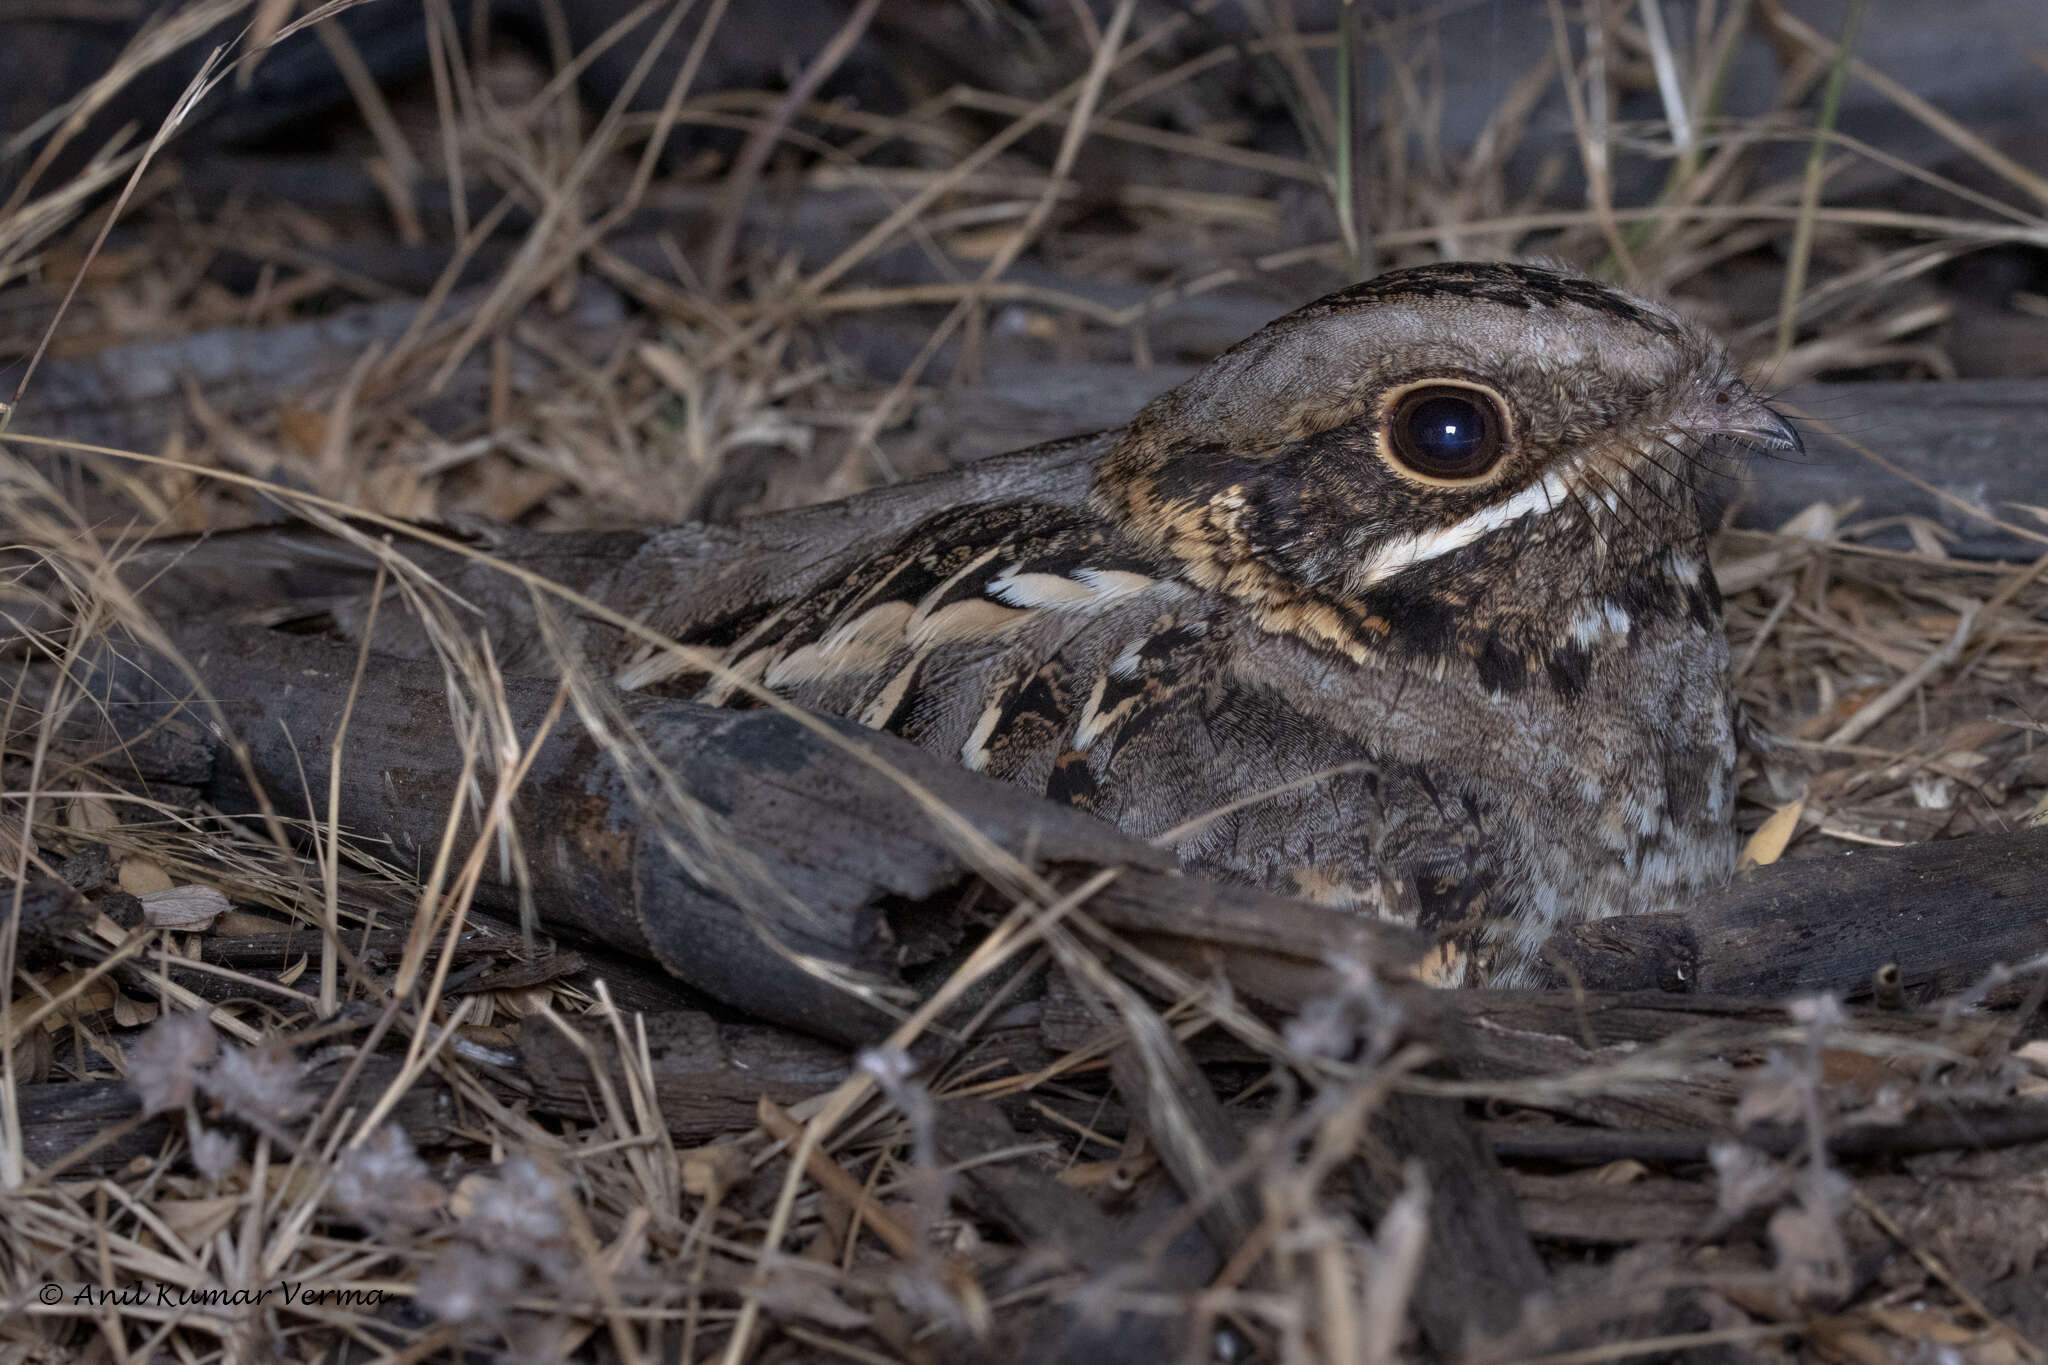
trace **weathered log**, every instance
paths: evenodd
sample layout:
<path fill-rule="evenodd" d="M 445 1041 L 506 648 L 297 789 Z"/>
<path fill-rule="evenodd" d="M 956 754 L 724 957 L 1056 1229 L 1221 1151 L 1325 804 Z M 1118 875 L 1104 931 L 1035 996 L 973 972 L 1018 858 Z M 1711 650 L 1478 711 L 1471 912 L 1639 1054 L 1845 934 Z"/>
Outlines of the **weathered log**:
<path fill-rule="evenodd" d="M 1732 996 L 1780 996 L 1820 990 L 1868 998 L 1880 969 L 1896 967 L 1902 988 L 1928 996 L 1969 989 L 2000 964 L 2012 966 L 2048 953 L 2048 829 L 2034 829 L 1794 860 L 1740 875 L 1730 885 L 1675 914 L 1568 926 L 1553 941 L 1561 961 L 1569 961 L 1585 986 L 1597 989 L 1686 988 Z"/>
<path fill-rule="evenodd" d="M 90 1080 L 24 1085 L 19 1090 L 23 1153 L 38 1168 L 67 1161 L 66 1174 L 74 1176 L 115 1170 L 136 1157 L 155 1156 L 181 1124 L 174 1115 L 142 1119 L 140 1101 L 126 1080 Z M 432 1075 L 417 1077 L 392 1110 L 391 1119 L 421 1146 L 449 1141 L 458 1122 L 453 1093 L 444 1081 Z M 349 1091 L 349 1102 L 365 1108 L 383 1095 L 404 1068 L 401 1057 L 375 1057 L 365 1063 Z M 308 1087 L 317 1087 L 333 1070 L 309 1079 Z M 82 1150 L 97 1139 L 99 1146 Z"/>
<path fill-rule="evenodd" d="M 647 759 L 620 758 L 568 721 L 543 749 L 515 813 L 549 923 L 658 963 L 713 998 L 844 1041 L 873 1036 L 880 1019 L 778 952 L 753 926 L 768 926 L 778 942 L 886 982 L 895 979 L 882 903 L 902 910 L 964 886 L 969 864 L 878 761 L 904 773 L 1006 850 L 1036 849 L 1040 866 L 1065 873 L 1122 865 L 1091 911 L 1143 947 L 1199 973 L 1220 968 L 1248 995 L 1288 1010 L 1332 989 L 1331 954 L 1345 950 L 1387 968 L 1414 942 L 1382 925 L 1253 891 L 1178 877 L 1161 853 L 1085 816 L 980 777 L 890 738 L 832 720 L 810 728 L 771 711 L 725 712 L 665 698 L 629 695 L 618 702 L 648 742 Z M 1946 992 L 2048 949 L 2048 830 L 1785 863 L 1747 875 L 1668 920 L 1573 926 L 1566 941 L 1625 943 L 1623 974 L 1576 968 L 1583 987 L 1680 985 L 1729 995 L 1867 991 L 1876 968 L 1897 962 L 1909 989 Z M 355 670 L 356 651 L 317 639 L 260 631 L 194 631 L 185 638 L 271 791 L 325 790 L 325 756 Z M 460 748 L 445 721 L 445 684 L 440 665 L 380 658 L 359 699 L 344 771 L 345 824 L 390 839 L 406 858 L 434 847 L 461 770 Z M 202 727 L 146 723 L 167 710 L 163 669 L 124 669 L 124 720 L 122 758 L 163 768 L 229 805 L 251 801 L 239 767 Z M 711 829 L 758 861 L 770 880 L 748 909 L 677 862 L 665 838 L 693 857 Z M 657 774 L 632 764 L 660 766 L 715 818 L 703 828 L 645 820 L 634 793 L 658 790 Z M 529 735 L 555 694 L 545 683 L 508 679 L 513 717 Z M 491 885 L 485 902 L 509 908 L 511 888 Z"/>
<path fill-rule="evenodd" d="M 1338 952 L 1396 977 L 1422 946 L 1405 931 L 1253 890 L 1181 878 L 1164 853 L 1097 821 L 855 725 L 641 696 L 618 699 L 645 748 L 614 751 L 569 718 L 541 745 L 512 810 L 533 898 L 548 926 L 656 962 L 690 986 L 728 1005 L 841 1042 L 870 1041 L 888 1020 L 799 959 L 901 987 L 889 915 L 913 915 L 927 902 L 941 915 L 972 878 L 976 861 L 930 813 L 943 807 L 1012 857 L 1029 853 L 1054 882 L 1069 884 L 1104 866 L 1120 871 L 1090 911 L 1110 927 L 1210 943 L 1222 962 L 1310 971 Z M 192 631 L 179 637 L 227 731 L 240 737 L 256 780 L 274 794 L 327 790 L 329 752 L 355 675 L 355 649 L 265 630 Z M 446 680 L 439 665 L 384 658 L 356 696 L 339 782 L 344 827 L 387 841 L 398 862 L 430 861 L 463 773 L 463 747 L 447 718 Z M 253 810 L 256 800 L 240 761 L 171 680 L 180 676 L 161 659 L 106 660 L 94 686 L 121 735 L 82 737 L 116 765 L 125 753 L 153 751 L 106 741 L 148 734 L 192 777 L 196 745 L 212 747 L 201 790 L 224 809 Z M 555 697 L 554 687 L 533 680 L 506 679 L 507 712 L 523 740 L 531 740 Z M 509 911 L 517 896 L 491 857 L 479 903 Z M 677 799 L 648 798 L 672 781 Z"/>
<path fill-rule="evenodd" d="M 753 1129 L 760 1096 L 787 1106 L 828 1091 L 846 1077 L 851 1063 L 845 1051 L 777 1027 L 720 1022 L 699 1011 L 671 1011 L 643 1017 L 655 1098 L 668 1131 L 678 1142 L 701 1143 Z M 523 1021 L 519 1034 L 522 1078 L 534 1088 L 534 1104 L 543 1112 L 602 1117 L 603 1111 L 592 1062 L 616 1072 L 617 1042 L 596 1029 L 567 1035 L 558 1019 L 536 1018 Z"/>
<path fill-rule="evenodd" d="M 1495 1149 L 1511 1157 L 1568 1163 L 1599 1164 L 1625 1159 L 1685 1163 L 1707 1161 L 1713 1143 L 1738 1136 L 1745 1145 L 1782 1157 L 1803 1150 L 1811 1140 L 1801 1126 L 1780 1124 L 1754 1124 L 1737 1133 L 1727 1128 L 1686 1131 L 1596 1128 L 1495 1121 L 1483 1125 Z M 1933 1110 L 1898 1122 L 1856 1124 L 1826 1133 L 1822 1139 L 1830 1155 L 1842 1160 L 1911 1156 L 1950 1150 L 1980 1150 L 2048 1142 L 2048 1105 L 2035 1102 L 1989 1108 Z"/>
<path fill-rule="evenodd" d="M 1551 1277 L 1534 1246 L 1506 1178 L 1485 1138 L 1455 1103 L 1417 1095 L 1390 1094 L 1373 1117 L 1364 1154 L 1350 1165 L 1353 1187 L 1370 1220 L 1377 1223 L 1401 1191 L 1409 1164 L 1419 1167 L 1427 1186 L 1428 1235 L 1411 1305 L 1414 1318 L 1438 1353 L 1447 1360 L 1459 1357 L 1476 1337 L 1504 1335 L 1519 1323 L 1526 1301 L 1551 1289 Z"/>
<path fill-rule="evenodd" d="M 1077 1291 L 1052 1301 L 1004 1334 L 995 1359 L 1019 1362 L 1180 1359 L 1186 1350 L 1189 1316 L 1118 1309 L 1122 1295 L 1196 1294 L 1213 1278 L 1223 1259 L 1193 1220 L 1184 1218 L 1180 1197 L 1162 1186 L 1139 1212 L 1120 1224 L 1102 1212 L 1085 1194 L 1061 1183 L 1035 1158 L 989 1159 L 1020 1147 L 1020 1137 L 992 1104 L 956 1100 L 938 1107 L 933 1135 L 941 1157 L 960 1171 L 957 1196 L 969 1209 L 1006 1230 L 1039 1263 L 1057 1258 L 1082 1274 Z M 1159 1236 L 1165 1225 L 1178 1217 L 1185 1224 L 1177 1236 Z"/>
<path fill-rule="evenodd" d="M 1750 1059 L 1776 1029 L 1791 1039 L 1796 1027 L 1783 1002 L 1716 996 L 1562 990 L 1541 991 L 1470 988 L 1408 997 L 1403 1007 L 1427 1012 L 1416 1023 L 1416 1033 L 1427 1038 L 1449 1072 L 1467 1080 L 1512 1083 L 1635 1064 L 1637 1072 L 1625 1086 L 1556 1089 L 1542 1100 L 1543 1109 L 1618 1129 L 1724 1131 L 1745 1079 L 1736 1062 Z M 1845 1026 L 1859 1034 L 1920 1042 L 1973 1056 L 2010 1026 L 2003 1017 L 1981 1013 L 1954 1017 L 1938 1011 L 1906 1012 L 1851 1005 Z M 1059 1054 L 1096 1040 L 1102 1028 L 1073 991 L 1054 981 L 1041 1007 L 1039 1028 L 1046 1047 Z M 1261 1054 L 1213 1031 L 1192 1043 L 1198 1061 L 1260 1065 Z M 1640 1067 L 1648 1050 L 1682 1037 L 1686 1047 L 1681 1060 L 1659 1074 Z"/>
<path fill-rule="evenodd" d="M 32 873 L 21 888 L 17 940 L 19 951 L 32 961 L 60 950 L 70 937 L 86 928 L 92 921 L 92 908 L 76 890 L 57 878 Z M 10 880 L 0 880 L 0 896 L 11 910 L 15 894 Z"/>

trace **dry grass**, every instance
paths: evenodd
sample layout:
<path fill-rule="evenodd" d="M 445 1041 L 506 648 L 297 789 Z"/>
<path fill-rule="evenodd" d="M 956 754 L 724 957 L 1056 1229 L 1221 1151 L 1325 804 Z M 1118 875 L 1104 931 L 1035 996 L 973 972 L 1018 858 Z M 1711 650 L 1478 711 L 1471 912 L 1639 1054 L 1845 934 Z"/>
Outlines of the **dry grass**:
<path fill-rule="evenodd" d="M 136 536 L 243 524 L 276 501 L 377 549 L 338 517 L 516 519 L 544 527 L 638 524 L 836 496 L 937 463 L 910 418 L 938 372 L 965 378 L 1003 354 L 1152 361 L 1171 309 L 1258 280 L 1295 296 L 1356 266 L 1538 250 L 1672 296 L 1712 317 L 1761 381 L 1883 366 L 1941 376 L 1939 264 L 1991 244 L 2048 246 L 2042 180 L 1773 6 L 1721 5 L 1678 47 L 1656 6 L 1604 7 L 1599 28 L 1553 4 L 1555 42 L 1509 82 L 1479 144 L 1456 154 L 1438 136 L 1442 56 L 1426 18 L 1361 26 L 1392 57 L 1392 83 L 1334 99 L 1313 66 L 1339 35 L 1295 32 L 1286 4 L 1254 5 L 1245 42 L 1125 1 L 1044 36 L 1037 87 L 950 89 L 896 118 L 806 98 L 844 46 L 822 53 L 791 96 L 694 89 L 701 43 L 651 113 L 579 110 L 572 79 L 502 49 L 473 61 L 448 4 L 425 0 L 437 40 L 431 92 L 394 101 L 355 81 L 364 129 L 341 134 L 379 191 L 336 223 L 285 204 L 236 204 L 198 221 L 181 211 L 165 139 L 111 146 L 63 185 L 26 181 L 0 219 L 0 345 L 57 360 L 218 327 L 279 328 L 318 308 L 417 298 L 413 319 L 316 385 L 224 412 L 200 390 L 163 450 L 79 450 L 71 467 L 18 440 L 0 458 L 11 543 L 55 571 L 69 631 L 12 630 L 11 653 L 67 659 L 106 637 L 169 647 L 114 570 Z M 104 915 L 55 962 L 19 960 L 13 919 L 0 939 L 9 1003 L 0 1042 L 0 1360 L 453 1358 L 465 1345 L 518 1359 L 934 1361 L 968 1357 L 1054 1301 L 1192 1319 L 1246 1359 L 1401 1359 L 1430 1191 L 1414 1179 L 1368 1235 L 1330 1187 L 1388 1092 L 1444 1093 L 1413 1048 L 1279 1027 L 1215 987 L 1114 943 L 1086 915 L 1093 884 L 1064 893 L 952 822 L 1008 910 L 975 954 L 835 1085 L 682 1150 L 663 1119 L 647 1025 L 587 974 L 480 991 L 454 968 L 480 883 L 510 848 L 506 811 L 538 739 L 508 723 L 497 664 L 402 555 L 385 555 L 409 605 L 435 627 L 472 773 L 474 842 L 450 837 L 431 867 L 388 866 L 323 791 L 273 792 L 269 821 L 229 822 L 177 793 L 137 795 L 76 762 L 55 737 L 84 694 L 8 699 L 0 835 L 18 917 L 30 872 L 77 874 L 96 848 L 150 917 L 128 928 Z M 1780 534 L 1728 533 L 1718 551 L 1745 700 L 1780 744 L 1745 774 L 1743 818 L 1767 857 L 2013 827 L 2048 808 L 2038 702 L 2048 670 L 2041 570 L 1951 560 L 1927 526 L 1910 556 L 1867 549 L 1853 509 L 1817 508 Z M 2040 1359 L 1965 1282 L 1999 1264 L 1933 1225 L 1902 1229 L 1888 1284 L 1846 1304 L 1827 1299 L 1851 1206 L 1830 1163 L 1743 1155 L 1717 1173 L 1724 1207 L 1776 1209 L 1764 1254 L 1734 1255 L 1733 1219 L 1661 1262 L 1596 1257 L 1498 1358 L 1589 1361 L 1716 1344 L 1823 1359 Z M 1197 1294 L 1165 1295 L 1004 1239 L 948 1196 L 966 1178 L 937 1152 L 934 1105 L 966 1094 L 1038 1105 L 1029 1154 L 1111 1210 L 1172 1176 L 1214 1190 L 1249 1171 L 1257 1198 L 1184 1210 L 1244 1249 Z M 2041 1058 L 2022 1049 L 1913 1051 L 1813 1008 L 1799 1021 L 1454 1091 L 1509 1112 L 1711 1075 L 1752 1109 L 1833 1127 L 1859 1104 L 1843 1056 L 1875 1056 L 1908 1108 L 1995 1083 L 2041 1087 Z M 931 1073 L 908 1063 L 942 1035 L 957 1049 L 993 1017 L 984 994 L 1052 961 L 1114 1028 L 1033 1068 Z M 1104 1138 L 1106 1056 L 1120 1038 L 1161 1093 L 1186 1089 L 1188 1045 L 1235 1057 L 1244 1152 L 1234 1173 L 1158 1125 Z M 1802 97 L 1831 70 L 1873 84 L 1982 172 L 1967 188 L 1813 121 Z M 124 1078 L 165 1126 L 123 1117 L 64 1155 L 32 1157 L 21 1096 L 42 1082 Z M 1159 129 L 1151 115 L 1238 70 L 1278 85 L 1310 156 L 1242 145 L 1242 128 Z M 558 1029 L 598 1060 L 586 1114 L 542 1112 L 507 1065 L 523 1025 Z M 1569 205 L 1503 174 L 1562 69 L 1587 198 Z M 1789 55 L 1774 115 L 1732 120 L 1715 108 L 1720 59 L 1744 22 L 1775 22 Z M 214 969 L 223 987 L 202 997 L 168 975 L 201 936 L 307 925 L 319 944 L 279 970 Z M 1827 202 L 1828 176 L 1867 159 L 1950 196 L 1941 215 Z M 443 247 L 433 283 L 413 292 L 337 263 L 333 245 L 370 235 Z M 799 256 L 745 212 L 831 198 L 843 219 Z M 1640 1339 L 1642 1294 L 1670 1284 L 1708 1305 L 1708 1330 Z M 604 695 L 566 659 L 556 711 L 634 744 Z M 1801 265 L 1784 292 L 1724 289 L 1736 265 L 1789 240 Z M 852 317 L 904 342 L 894 373 L 870 374 L 832 323 Z M 671 130 L 739 131 L 740 153 L 662 168 Z M 903 244 L 945 261 L 936 282 L 893 284 L 874 263 Z M 1758 154 L 1785 141 L 1815 149 L 1806 177 L 1760 182 Z M 1652 203 L 1613 199 L 1623 158 L 1668 168 Z M 1645 128 L 1614 121 L 1622 85 L 1657 89 L 1668 118 Z M 670 789 L 643 798 L 717 847 L 716 820 Z M 274 37 L 289 6 L 213 0 L 191 24 L 243 12 Z M 261 263 L 254 289 L 228 290 L 207 269 L 227 247 Z M 648 7 L 683 33 L 711 33 L 724 3 Z M 494 208 L 428 200 L 430 179 L 502 193 Z M 111 97 L 156 50 L 137 47 L 78 107 Z M 452 438 L 419 416 L 438 394 L 472 410 Z M 348 947 L 395 925 L 403 948 L 380 968 Z M 714 224 L 705 247 L 670 230 L 686 209 Z M 145 1130 L 160 1144 L 120 1165 L 101 1158 Z M 147 1293 L 94 1301 L 80 1286 L 143 1286 Z M 747 896 L 748 868 L 706 867 Z M 1029 252 L 1055 270 L 1007 279 Z M 772 472 L 732 492 L 747 460 Z"/>

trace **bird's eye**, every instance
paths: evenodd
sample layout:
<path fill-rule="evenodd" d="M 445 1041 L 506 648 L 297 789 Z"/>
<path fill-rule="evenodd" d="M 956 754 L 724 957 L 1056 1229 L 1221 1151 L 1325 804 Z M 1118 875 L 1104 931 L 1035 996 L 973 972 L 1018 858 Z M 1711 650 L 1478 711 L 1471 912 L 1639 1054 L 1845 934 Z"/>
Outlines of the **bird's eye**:
<path fill-rule="evenodd" d="M 1482 390 L 1446 385 L 1419 387 L 1398 399 L 1386 421 L 1385 438 L 1392 455 L 1403 467 L 1424 478 L 1451 481 L 1470 481 L 1490 473 L 1503 454 L 1506 422 L 1496 399 Z"/>

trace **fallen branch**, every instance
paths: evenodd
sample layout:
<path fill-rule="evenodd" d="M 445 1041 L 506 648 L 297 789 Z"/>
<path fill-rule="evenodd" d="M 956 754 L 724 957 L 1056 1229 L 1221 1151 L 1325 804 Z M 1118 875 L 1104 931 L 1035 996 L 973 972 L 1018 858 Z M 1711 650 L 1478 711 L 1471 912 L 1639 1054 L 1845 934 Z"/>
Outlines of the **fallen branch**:
<path fill-rule="evenodd" d="M 566 720 L 542 744 L 513 811 L 531 897 L 549 929 L 655 961 L 687 985 L 746 1012 L 840 1042 L 870 1041 L 886 1019 L 798 958 L 901 988 L 897 945 L 921 919 L 958 940 L 958 900 L 976 881 L 973 863 L 891 771 L 902 774 L 993 843 L 1067 886 L 1106 866 L 1121 872 L 1087 908 L 1106 927 L 1170 945 L 1247 980 L 1326 981 L 1334 953 L 1397 979 L 1423 945 L 1398 928 L 1253 890 L 1180 877 L 1166 854 L 1101 822 L 849 722 L 825 721 L 825 735 L 771 711 L 728 711 L 664 697 L 619 698 L 645 749 L 620 751 Z M 439 664 L 381 658 L 358 696 L 339 783 L 343 827 L 385 841 L 375 852 L 404 866 L 430 863 L 464 772 L 462 747 L 447 718 L 446 680 Z M 329 743 L 355 673 L 356 649 L 321 640 L 249 629 L 184 632 L 179 641 L 260 784 L 290 806 L 289 792 L 327 791 Z M 101 657 L 92 722 L 120 729 L 73 735 L 126 780 L 156 780 L 166 766 L 226 811 L 257 809 L 242 765 L 165 659 Z M 550 707 L 555 688 L 530 679 L 505 679 L 505 710 L 519 735 L 531 736 Z M 509 914 L 520 891 L 493 857 L 478 901 Z M 754 868 L 758 893 L 743 904 L 708 879 L 711 866 Z M 666 783 L 709 818 L 701 824 L 639 802 Z"/>

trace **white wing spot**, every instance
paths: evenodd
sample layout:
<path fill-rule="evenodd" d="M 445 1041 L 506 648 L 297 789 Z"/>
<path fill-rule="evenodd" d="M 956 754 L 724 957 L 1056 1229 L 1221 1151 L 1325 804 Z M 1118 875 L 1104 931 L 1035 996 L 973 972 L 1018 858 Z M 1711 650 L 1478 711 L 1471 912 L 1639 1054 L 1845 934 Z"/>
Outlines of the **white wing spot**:
<path fill-rule="evenodd" d="M 1141 574 L 1118 570 L 1078 569 L 1070 576 L 1026 571 L 1021 564 L 1013 564 L 988 583 L 989 596 L 1015 607 L 1094 611 L 1158 586 L 1157 580 Z"/>
<path fill-rule="evenodd" d="M 1054 574 L 1024 571 L 1021 565 L 1012 565 L 989 582 L 987 590 L 990 596 L 1013 607 L 1028 608 L 1068 608 L 1086 606 L 1096 596 L 1087 586 L 1069 578 Z"/>
<path fill-rule="evenodd" d="M 976 641 L 1003 634 L 1022 626 L 1037 614 L 1033 611 L 1003 606 L 983 599 L 965 599 L 948 605 L 913 622 L 907 633 L 912 647 L 922 650 L 940 645 Z"/>
<path fill-rule="evenodd" d="M 861 724 L 872 729 L 878 729 L 885 725 L 901 703 L 909 688 L 917 670 L 924 658 L 920 653 L 905 664 L 875 698 L 859 717 Z"/>
<path fill-rule="evenodd" d="M 850 672 L 879 670 L 902 647 L 914 609 L 905 601 L 882 602 L 848 623 L 836 626 L 815 642 L 798 647 L 769 666 L 763 677 L 764 685 L 777 690 L 811 681 Z"/>
<path fill-rule="evenodd" d="M 1627 635 L 1633 621 L 1627 611 L 1616 603 L 1609 601 L 1596 606 L 1582 609 L 1572 620 L 1568 628 L 1571 639 L 1578 645 L 1587 646 L 1603 634 Z"/>
<path fill-rule="evenodd" d="M 1106 731 L 1108 720 L 1099 713 L 1108 680 L 1105 675 L 1097 677 L 1078 719 L 1072 747 L 1085 752 Z"/>
<path fill-rule="evenodd" d="M 1084 567 L 1075 571 L 1072 577 L 1092 588 L 1101 602 L 1114 602 L 1146 591 L 1157 585 L 1157 580 L 1145 575 L 1125 570 L 1104 570 Z"/>
<path fill-rule="evenodd" d="M 984 709 L 962 747 L 961 762 L 971 771 L 985 771 L 989 760 L 988 745 L 994 734 L 1003 706 L 1006 689 L 1001 689 Z"/>
<path fill-rule="evenodd" d="M 701 690 L 696 699 L 701 704 L 723 706 L 727 704 L 742 682 L 762 683 L 762 677 L 773 652 L 770 646 L 752 650 L 731 665 L 732 677 L 715 679 Z"/>

